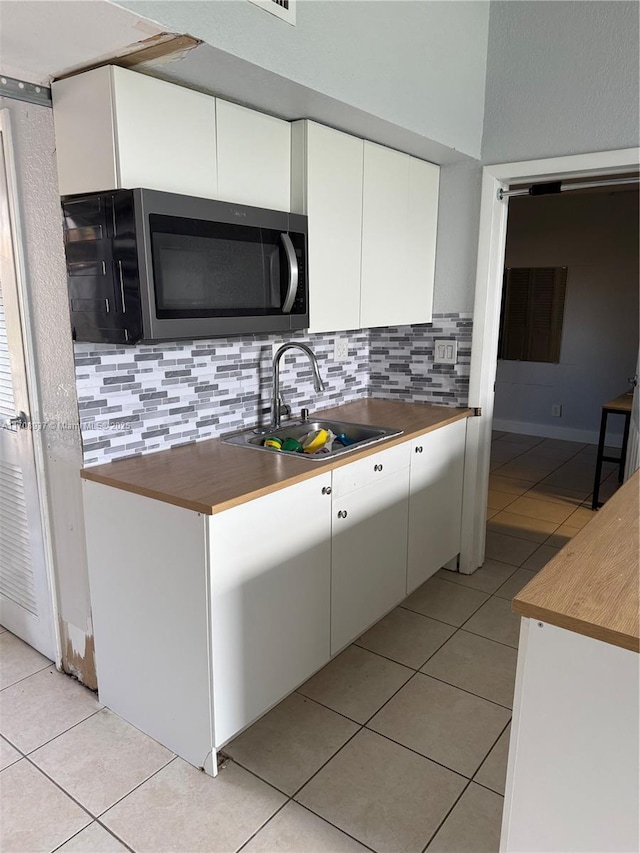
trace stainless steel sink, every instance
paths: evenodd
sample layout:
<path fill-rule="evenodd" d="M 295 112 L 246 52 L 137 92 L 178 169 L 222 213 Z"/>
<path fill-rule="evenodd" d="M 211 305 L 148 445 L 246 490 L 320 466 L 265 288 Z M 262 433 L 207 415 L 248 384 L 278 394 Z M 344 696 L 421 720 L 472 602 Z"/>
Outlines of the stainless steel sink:
<path fill-rule="evenodd" d="M 271 431 L 264 428 L 256 428 L 230 434 L 221 438 L 224 443 L 287 456 L 291 456 L 311 461 L 325 461 L 389 438 L 401 435 L 403 431 L 397 429 L 339 421 L 312 419 L 305 421 L 293 421 L 285 423 L 278 429 Z M 338 439 L 334 440 L 332 449 L 328 451 L 324 450 L 314 453 L 306 453 L 284 450 L 279 450 L 264 446 L 265 439 L 273 436 L 281 439 L 292 438 L 300 442 L 309 433 L 321 429 L 330 430 L 337 436 L 344 436 L 352 443 L 342 444 Z"/>

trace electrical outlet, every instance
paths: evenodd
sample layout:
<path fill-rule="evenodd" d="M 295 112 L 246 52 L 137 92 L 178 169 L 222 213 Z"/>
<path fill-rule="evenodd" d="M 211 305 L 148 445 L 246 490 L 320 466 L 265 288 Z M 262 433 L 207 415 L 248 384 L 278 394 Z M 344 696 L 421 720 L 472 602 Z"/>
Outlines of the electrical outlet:
<path fill-rule="evenodd" d="M 343 361 L 348 360 L 349 355 L 348 348 L 349 343 L 347 336 L 339 336 L 335 338 L 334 345 L 334 361 Z"/>
<path fill-rule="evenodd" d="M 457 340 L 436 340 L 434 347 L 434 364 L 448 364 L 455 365 L 457 362 Z"/>
<path fill-rule="evenodd" d="M 560 404 L 552 404 L 551 411 L 551 415 L 554 417 L 561 417 L 562 415 L 562 405 Z"/>

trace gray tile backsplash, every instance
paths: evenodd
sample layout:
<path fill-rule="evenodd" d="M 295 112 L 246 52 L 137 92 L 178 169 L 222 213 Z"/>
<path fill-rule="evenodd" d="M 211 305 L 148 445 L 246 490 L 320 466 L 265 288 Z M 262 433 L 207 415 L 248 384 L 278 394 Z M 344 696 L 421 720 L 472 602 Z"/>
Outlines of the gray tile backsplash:
<path fill-rule="evenodd" d="M 467 405 L 470 367 L 472 324 L 472 314 L 451 313 L 434 315 L 432 324 L 370 329 L 369 352 L 369 366 L 370 372 L 369 387 L 370 395 L 379 398 L 457 406 Z M 458 363 L 454 365 L 437 365 L 433 363 L 435 340 L 454 340 L 458 341 Z"/>
<path fill-rule="evenodd" d="M 308 343 L 316 354 L 327 389 L 319 394 L 314 391 L 310 367 L 305 356 L 295 351 L 284 358 L 281 371 L 283 396 L 296 416 L 304 405 L 314 410 L 369 396 L 463 406 L 467 402 L 471 325 L 470 315 L 435 315 L 433 324 L 416 326 L 343 332 L 349 339 L 349 361 L 333 361 L 334 334 L 293 333 L 285 336 L 244 336 L 235 338 L 129 347 L 83 343 L 75 344 L 76 374 L 85 466 L 213 437 L 263 420 L 268 411 L 273 345 L 296 339 Z M 433 365 L 433 342 L 435 338 L 456 337 L 459 343 L 459 365 L 444 368 Z"/>

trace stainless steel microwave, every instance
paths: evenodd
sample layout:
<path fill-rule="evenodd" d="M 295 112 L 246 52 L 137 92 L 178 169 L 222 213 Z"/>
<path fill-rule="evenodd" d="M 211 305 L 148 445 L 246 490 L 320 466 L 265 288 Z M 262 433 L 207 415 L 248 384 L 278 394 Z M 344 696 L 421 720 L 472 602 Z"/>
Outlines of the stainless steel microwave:
<path fill-rule="evenodd" d="M 135 189 L 66 197 L 62 199 L 69 296 L 74 340 L 132 345 L 139 341 L 177 340 L 237 335 L 245 333 L 285 332 L 308 327 L 307 243 L 307 220 L 306 216 L 144 189 Z"/>

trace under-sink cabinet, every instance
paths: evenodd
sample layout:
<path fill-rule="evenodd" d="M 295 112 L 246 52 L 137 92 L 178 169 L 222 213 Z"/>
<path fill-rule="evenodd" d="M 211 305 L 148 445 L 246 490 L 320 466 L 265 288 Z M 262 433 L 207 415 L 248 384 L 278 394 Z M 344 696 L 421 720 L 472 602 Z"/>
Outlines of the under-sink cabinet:
<path fill-rule="evenodd" d="M 87 544 L 99 696 L 102 703 L 194 765 L 216 775 L 216 751 L 310 677 L 331 658 L 404 599 L 408 592 L 459 551 L 460 531 L 461 473 L 466 427 L 465 418 L 414 439 L 401 442 L 220 511 L 207 514 L 88 479 L 83 480 Z"/>
<path fill-rule="evenodd" d="M 333 656 L 406 597 L 407 526 L 409 503 L 409 446 L 406 442 L 333 471 L 332 530 L 331 651 Z"/>

